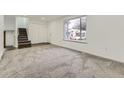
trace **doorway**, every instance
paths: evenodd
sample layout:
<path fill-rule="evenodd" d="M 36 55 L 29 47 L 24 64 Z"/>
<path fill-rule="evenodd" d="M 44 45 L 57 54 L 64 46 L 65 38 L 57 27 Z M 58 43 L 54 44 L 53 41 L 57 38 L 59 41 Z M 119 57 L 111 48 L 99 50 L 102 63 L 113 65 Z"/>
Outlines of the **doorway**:
<path fill-rule="evenodd" d="M 14 30 L 4 30 L 4 48 L 9 49 L 13 49 L 14 47 Z"/>

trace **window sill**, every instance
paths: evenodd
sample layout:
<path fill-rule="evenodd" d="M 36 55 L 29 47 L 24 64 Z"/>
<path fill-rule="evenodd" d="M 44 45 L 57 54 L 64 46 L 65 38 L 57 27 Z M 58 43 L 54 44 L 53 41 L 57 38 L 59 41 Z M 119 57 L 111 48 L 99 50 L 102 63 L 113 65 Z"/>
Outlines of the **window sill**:
<path fill-rule="evenodd" d="M 68 40 L 64 39 L 64 41 L 71 42 L 79 43 L 88 44 L 86 41 L 87 40 L 76 40 L 78 41 L 74 40 Z"/>

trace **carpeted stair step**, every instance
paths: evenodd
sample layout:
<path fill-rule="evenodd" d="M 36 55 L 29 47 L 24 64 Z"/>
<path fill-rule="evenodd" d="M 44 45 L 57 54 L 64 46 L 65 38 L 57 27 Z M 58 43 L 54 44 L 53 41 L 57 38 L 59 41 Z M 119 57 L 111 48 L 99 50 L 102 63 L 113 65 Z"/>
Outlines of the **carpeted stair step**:
<path fill-rule="evenodd" d="M 17 42 L 19 43 L 31 43 L 31 41 L 24 40 L 20 40 L 20 41 Z"/>
<path fill-rule="evenodd" d="M 31 41 L 28 40 L 28 38 L 26 28 L 19 28 L 18 42 L 18 48 L 22 48 L 31 47 Z"/>

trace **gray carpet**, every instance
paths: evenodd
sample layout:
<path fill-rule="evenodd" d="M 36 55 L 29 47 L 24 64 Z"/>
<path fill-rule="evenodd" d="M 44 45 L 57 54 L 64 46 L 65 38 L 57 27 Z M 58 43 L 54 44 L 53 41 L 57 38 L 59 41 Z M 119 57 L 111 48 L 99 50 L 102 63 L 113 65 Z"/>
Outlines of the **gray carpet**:
<path fill-rule="evenodd" d="M 39 46 L 35 46 L 30 48 L 18 49 L 6 51 L 3 58 L 0 63 L 0 77 L 5 78 L 7 77 L 12 78 L 105 78 L 124 77 L 124 64 L 112 61 L 94 56 L 84 53 L 82 53 L 68 49 L 51 45 L 43 45 Z"/>

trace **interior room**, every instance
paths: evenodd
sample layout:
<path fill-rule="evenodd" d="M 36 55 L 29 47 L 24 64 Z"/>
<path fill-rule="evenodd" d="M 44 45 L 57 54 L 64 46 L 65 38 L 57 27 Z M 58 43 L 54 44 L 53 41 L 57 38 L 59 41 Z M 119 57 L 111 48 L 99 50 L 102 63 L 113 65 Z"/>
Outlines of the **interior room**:
<path fill-rule="evenodd" d="M 120 78 L 124 77 L 124 42 L 122 41 L 124 38 L 124 15 L 0 15 L 0 78 Z"/>

